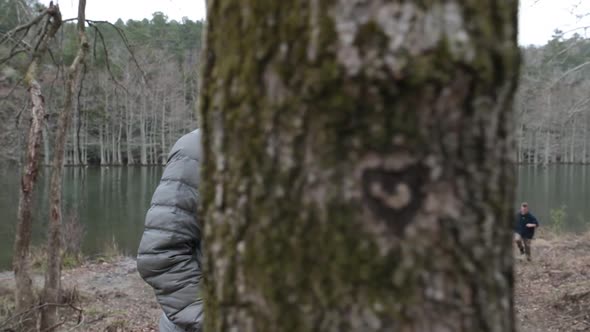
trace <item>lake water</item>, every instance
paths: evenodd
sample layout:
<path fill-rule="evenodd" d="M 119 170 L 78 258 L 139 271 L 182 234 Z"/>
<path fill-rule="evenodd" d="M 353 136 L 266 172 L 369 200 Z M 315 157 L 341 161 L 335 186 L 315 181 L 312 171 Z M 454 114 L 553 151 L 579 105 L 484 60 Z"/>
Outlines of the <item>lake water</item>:
<path fill-rule="evenodd" d="M 98 254 L 114 240 L 125 254 L 135 254 L 142 234 L 145 214 L 149 206 L 151 196 L 159 181 L 163 167 L 137 167 L 81 168 L 66 167 L 64 177 L 64 215 L 69 211 L 76 211 L 80 222 L 84 225 L 85 235 L 82 247 L 84 253 L 91 256 Z M 14 167 L 0 167 L 0 271 L 10 269 L 14 234 L 17 216 L 19 185 L 18 169 Z M 33 227 L 33 245 L 43 244 L 45 240 L 45 232 L 48 221 L 48 203 L 50 170 L 46 168 L 39 176 Z"/>
<path fill-rule="evenodd" d="M 550 225 L 552 221 L 549 212 L 554 209 L 562 209 L 567 213 L 563 226 L 563 231 L 579 232 L 588 230 L 590 226 L 590 166 L 576 165 L 555 165 L 546 167 L 532 166 L 519 166 L 518 171 L 518 186 L 516 196 L 517 202 L 527 201 L 533 214 L 538 218 L 542 225 Z M 519 203 L 515 203 L 516 210 Z"/>
<path fill-rule="evenodd" d="M 125 167 L 91 168 L 65 168 L 64 191 L 65 212 L 76 211 L 80 221 L 84 226 L 86 234 L 83 244 L 83 250 L 88 256 L 97 255 L 114 240 L 123 252 L 131 255 L 135 254 L 142 232 L 145 213 L 149 207 L 152 193 L 157 185 L 162 172 L 162 167 Z M 520 201 L 528 201 L 532 211 L 544 225 L 550 224 L 550 210 L 563 207 L 567 213 L 564 230 L 575 231 L 585 230 L 590 219 L 590 167 L 571 165 L 544 167 L 522 166 L 517 169 L 519 182 L 515 207 L 515 213 Z M 10 269 L 11 258 L 18 203 L 19 177 L 17 167 L 0 167 L 0 270 Z M 48 210 L 49 169 L 44 169 L 39 179 L 37 200 L 34 224 L 33 245 L 41 245 L 44 241 Z"/>

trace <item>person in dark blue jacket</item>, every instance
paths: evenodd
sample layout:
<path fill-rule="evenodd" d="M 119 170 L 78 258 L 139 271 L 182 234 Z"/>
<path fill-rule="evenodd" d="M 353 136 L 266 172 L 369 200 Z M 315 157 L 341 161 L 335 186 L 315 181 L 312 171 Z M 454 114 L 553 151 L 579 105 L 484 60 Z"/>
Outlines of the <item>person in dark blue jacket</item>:
<path fill-rule="evenodd" d="M 529 212 L 529 208 L 528 203 L 525 202 L 521 204 L 519 214 L 518 212 L 515 219 L 514 230 L 514 239 L 519 249 L 521 254 L 526 255 L 527 260 L 531 262 L 531 240 L 534 238 L 535 230 L 539 225 L 538 220 Z"/>

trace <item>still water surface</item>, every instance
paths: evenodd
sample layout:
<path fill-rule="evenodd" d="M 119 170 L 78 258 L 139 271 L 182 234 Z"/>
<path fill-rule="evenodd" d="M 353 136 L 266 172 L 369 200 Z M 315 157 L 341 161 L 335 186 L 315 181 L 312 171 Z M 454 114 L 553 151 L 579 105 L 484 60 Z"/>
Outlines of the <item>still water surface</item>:
<path fill-rule="evenodd" d="M 127 254 L 135 254 L 143 229 L 144 216 L 149 206 L 152 194 L 159 181 L 163 169 L 159 167 L 134 167 L 82 168 L 66 167 L 64 177 L 64 215 L 69 211 L 76 211 L 80 222 L 84 225 L 85 233 L 82 249 L 86 255 L 97 255 L 114 240 L 122 251 Z M 10 268 L 13 241 L 17 215 L 19 184 L 18 168 L 12 167 L 0 168 L 0 271 Z M 45 231 L 48 221 L 49 171 L 47 167 L 40 175 L 38 182 L 33 231 L 33 245 L 43 244 L 45 240 Z"/>
<path fill-rule="evenodd" d="M 135 255 L 142 232 L 145 213 L 149 207 L 152 193 L 157 185 L 162 172 L 162 167 L 125 167 L 91 168 L 66 168 L 64 180 L 64 212 L 76 210 L 80 221 L 84 226 L 86 234 L 83 244 L 83 250 L 86 255 L 98 255 L 113 239 L 126 254 Z M 528 201 L 532 211 L 544 225 L 550 224 L 550 209 L 566 207 L 567 216 L 564 228 L 570 231 L 580 231 L 585 229 L 590 217 L 590 167 L 571 165 L 545 167 L 523 166 L 518 168 L 518 185 L 515 212 L 519 201 Z M 17 167 L 0 167 L 0 270 L 9 269 L 11 258 L 18 203 L 19 177 Z M 47 225 L 49 184 L 49 169 L 44 169 L 39 178 L 34 219 L 33 245 L 38 245 L 44 243 L 44 231 Z"/>

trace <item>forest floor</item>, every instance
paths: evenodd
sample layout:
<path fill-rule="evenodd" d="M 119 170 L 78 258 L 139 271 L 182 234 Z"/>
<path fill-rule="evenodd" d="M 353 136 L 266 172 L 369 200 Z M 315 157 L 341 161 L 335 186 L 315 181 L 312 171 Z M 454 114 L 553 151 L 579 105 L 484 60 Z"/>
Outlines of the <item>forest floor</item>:
<path fill-rule="evenodd" d="M 590 233 L 583 235 L 562 235 L 540 234 L 533 242 L 533 262 L 528 262 L 515 253 L 515 283 L 516 287 L 515 300 L 517 323 L 521 332 L 562 332 L 590 331 Z M 157 331 L 157 322 L 161 312 L 155 300 L 152 290 L 142 281 L 137 272 L 135 261 L 131 258 L 118 258 L 111 261 L 88 262 L 77 268 L 64 270 L 62 283 L 65 291 L 64 301 L 84 310 L 82 315 L 70 308 L 62 309 L 61 314 L 67 321 L 58 331 L 104 331 L 111 332 L 134 331 Z M 14 283 L 12 272 L 0 273 L 0 331 L 4 331 L 10 324 L 2 325 L 10 315 L 13 307 L 12 294 Z M 37 274 L 34 281 L 35 288 L 40 290 L 43 280 L 42 274 Z"/>
<path fill-rule="evenodd" d="M 517 259 L 515 263 L 515 303 L 517 320 L 520 332 L 548 332 L 561 331 L 565 332 L 590 331 L 590 232 L 582 235 L 562 235 L 558 236 L 542 232 L 532 243 L 532 262 L 528 262 L 515 252 Z"/>
<path fill-rule="evenodd" d="M 153 291 L 140 277 L 137 272 L 135 259 L 125 257 L 120 257 L 112 261 L 94 262 L 88 262 L 77 268 L 64 270 L 62 274 L 62 286 L 65 291 L 62 302 L 70 303 L 83 311 L 81 317 L 76 310 L 67 307 L 61 310 L 60 315 L 67 322 L 56 331 L 123 332 L 158 331 L 158 320 L 161 314 L 161 310 L 155 299 Z M 12 317 L 14 280 L 12 272 L 0 273 L 0 331 L 4 331 L 11 325 L 1 326 L 8 317 Z M 41 289 L 43 282 L 43 276 L 39 274 L 34 277 L 35 289 Z"/>

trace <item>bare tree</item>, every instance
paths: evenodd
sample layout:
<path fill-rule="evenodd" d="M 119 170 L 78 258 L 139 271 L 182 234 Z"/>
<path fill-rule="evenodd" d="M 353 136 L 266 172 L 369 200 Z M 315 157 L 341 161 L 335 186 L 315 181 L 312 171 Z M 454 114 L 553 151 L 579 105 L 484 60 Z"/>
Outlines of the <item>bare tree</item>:
<path fill-rule="evenodd" d="M 207 272 L 205 331 L 258 331 L 514 331 L 513 284 L 510 219 L 514 186 L 513 97 L 518 76 L 517 1 L 438 1 L 309 1 L 287 0 L 272 2 L 208 0 L 208 20 L 201 106 L 203 137 L 203 184 L 205 264 Z"/>
<path fill-rule="evenodd" d="M 89 51 L 89 46 L 85 31 L 85 14 L 86 0 L 79 0 L 77 24 L 79 48 L 76 56 L 67 70 L 65 105 L 60 115 L 55 142 L 50 187 L 50 218 L 47 251 L 47 266 L 42 300 L 46 303 L 59 303 L 59 298 L 61 271 L 60 234 L 62 215 L 61 201 L 62 197 L 62 180 L 66 140 L 72 114 L 77 107 L 77 97 L 86 56 Z M 57 327 L 57 306 L 47 306 L 42 309 L 41 322 L 41 330 L 49 331 Z"/>
<path fill-rule="evenodd" d="M 15 294 L 17 312 L 22 314 L 23 330 L 27 331 L 36 327 L 36 320 L 34 311 L 29 309 L 35 304 L 35 300 L 30 273 L 30 265 L 29 258 L 32 226 L 33 196 L 39 170 L 40 156 L 40 150 L 45 114 L 45 103 L 38 77 L 42 59 L 48 50 L 48 45 L 59 29 L 62 22 L 59 7 L 53 4 L 29 22 L 15 28 L 9 32 L 1 39 L 0 44 L 7 40 L 17 41 L 10 56 L 20 53 L 19 50 L 32 53 L 32 59 L 28 67 L 24 81 L 27 85 L 32 105 L 31 113 L 32 117 L 29 129 L 26 153 L 26 162 L 23 169 L 20 191 L 18 213 L 18 218 L 13 257 L 13 265 L 16 283 Z M 39 34 L 32 45 L 28 45 L 24 40 L 33 28 L 38 29 Z"/>

